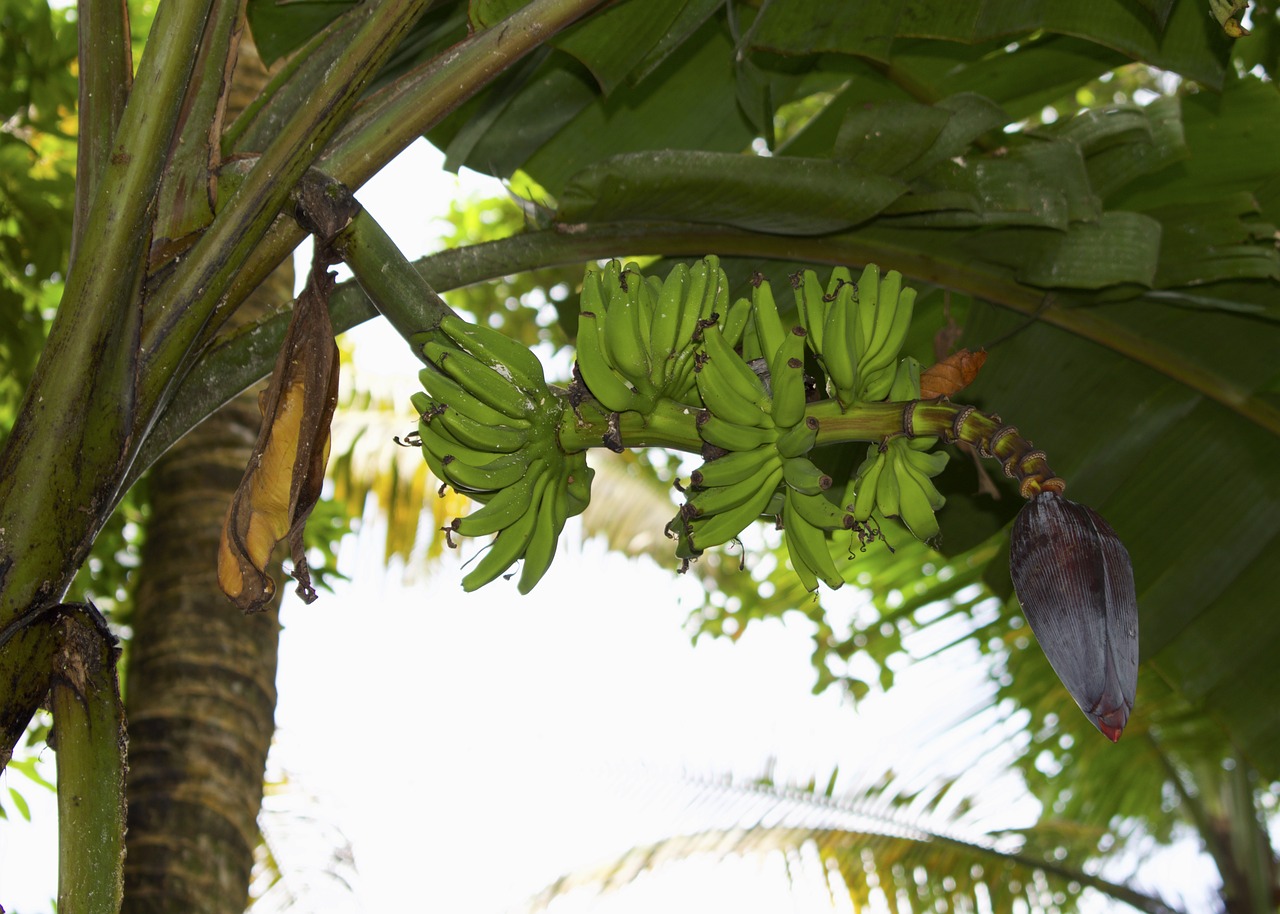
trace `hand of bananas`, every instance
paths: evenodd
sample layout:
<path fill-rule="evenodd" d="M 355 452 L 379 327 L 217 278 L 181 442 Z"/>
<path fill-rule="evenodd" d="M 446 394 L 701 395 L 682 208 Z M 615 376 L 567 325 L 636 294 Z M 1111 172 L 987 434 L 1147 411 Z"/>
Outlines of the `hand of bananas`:
<path fill-rule="evenodd" d="M 593 470 L 586 465 L 584 450 L 568 455 L 560 446 L 557 435 L 565 402 L 547 387 L 540 362 L 531 351 L 499 332 L 449 314 L 440 323 L 437 333 L 424 334 L 419 342 L 431 365 L 419 374 L 426 393 L 415 394 L 412 402 L 420 417 L 419 434 L 427 463 L 435 476 L 484 505 L 466 516 L 452 521 L 447 531 L 466 536 L 498 535 L 463 580 L 465 590 L 475 590 L 502 574 L 516 561 L 523 559 L 518 588 L 523 594 L 532 589 L 551 565 L 565 521 L 587 507 Z"/>

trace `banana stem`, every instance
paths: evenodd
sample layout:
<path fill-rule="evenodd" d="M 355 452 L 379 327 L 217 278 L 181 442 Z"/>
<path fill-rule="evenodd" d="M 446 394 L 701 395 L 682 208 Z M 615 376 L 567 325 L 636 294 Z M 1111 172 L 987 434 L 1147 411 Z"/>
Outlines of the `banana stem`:
<path fill-rule="evenodd" d="M 565 410 L 559 434 L 561 445 L 568 454 L 592 447 L 608 447 L 615 450 L 642 447 L 660 447 L 696 453 L 701 452 L 702 442 L 697 432 L 696 419 L 699 409 L 662 398 L 648 415 L 636 412 L 611 413 L 595 400 L 587 400 Z"/>
<path fill-rule="evenodd" d="M 368 212 L 362 209 L 333 239 L 333 247 L 351 269 L 357 281 L 380 312 L 406 341 L 418 333 L 435 329 L 444 315 L 453 312 Z M 416 354 L 421 355 L 417 347 L 411 347 Z"/>
<path fill-rule="evenodd" d="M 1067 484 L 1050 469 L 1045 454 L 997 415 L 982 413 L 972 406 L 944 400 L 862 403 L 845 408 L 833 398 L 808 404 L 806 415 L 819 419 L 817 446 L 859 441 L 884 442 L 895 437 L 939 437 L 948 443 L 965 442 L 975 447 L 982 456 L 999 460 L 1006 475 L 1018 481 L 1021 495 L 1027 499 L 1045 489 L 1061 493 Z M 592 399 L 566 410 L 560 433 L 561 446 L 570 453 L 592 447 L 628 448 L 657 446 L 699 454 L 704 446 L 697 430 L 698 409 L 663 398 L 649 415 L 636 412 L 610 413 Z"/>

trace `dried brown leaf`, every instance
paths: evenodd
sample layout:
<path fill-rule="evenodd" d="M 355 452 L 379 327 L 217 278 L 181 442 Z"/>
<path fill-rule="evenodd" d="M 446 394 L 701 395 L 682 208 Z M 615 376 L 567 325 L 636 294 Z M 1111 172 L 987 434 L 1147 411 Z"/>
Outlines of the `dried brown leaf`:
<path fill-rule="evenodd" d="M 921 375 L 921 396 L 925 399 L 954 395 L 965 388 L 975 379 L 987 357 L 986 350 L 971 351 L 967 349 L 961 349 L 926 369 Z"/>
<path fill-rule="evenodd" d="M 307 603 L 315 600 L 302 541 L 305 523 L 320 495 L 330 444 L 330 425 L 337 399 L 339 358 L 328 311 L 328 300 L 335 278 L 318 259 L 313 265 L 307 286 L 297 301 L 269 386 L 258 398 L 264 422 L 245 473 L 229 507 L 224 524 L 218 559 L 218 581 L 223 592 L 244 611 L 261 610 L 272 597 L 276 586 L 265 568 L 277 543 L 288 538 L 293 563 L 292 575 L 298 580 L 297 594 Z"/>

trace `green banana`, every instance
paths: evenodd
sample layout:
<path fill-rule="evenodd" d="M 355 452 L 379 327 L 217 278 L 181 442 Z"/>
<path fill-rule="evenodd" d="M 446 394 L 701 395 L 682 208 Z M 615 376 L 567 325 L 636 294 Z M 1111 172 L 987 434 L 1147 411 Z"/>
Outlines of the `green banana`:
<path fill-rule="evenodd" d="M 528 471 L 517 483 L 497 491 L 481 508 L 453 521 L 452 528 L 461 535 L 474 537 L 500 532 L 518 523 L 522 516 L 535 510 L 551 475 L 547 463 L 539 458 L 528 467 Z"/>
<path fill-rule="evenodd" d="M 718 265 L 718 258 L 709 256 L 694 264 L 689 270 L 684 294 L 679 308 L 674 348 L 682 352 L 693 348 L 693 338 L 699 321 L 703 316 L 703 308 L 710 301 L 714 301 L 716 291 L 721 283 L 723 274 Z"/>
<path fill-rule="evenodd" d="M 772 485 L 768 485 L 770 479 L 775 479 L 781 468 L 775 461 L 762 463 L 746 480 L 733 484 L 701 488 L 688 496 L 687 505 L 695 517 L 706 517 L 726 512 L 736 508 L 756 495 L 759 488 L 767 485 L 770 490 L 776 487 L 776 480 Z"/>
<path fill-rule="evenodd" d="M 868 456 L 860 466 L 851 485 L 854 491 L 853 510 L 854 517 L 857 522 L 864 523 L 868 521 L 876 506 L 876 496 L 879 478 L 883 471 L 886 463 L 886 453 L 879 451 L 878 445 L 871 445 L 868 450 Z"/>
<path fill-rule="evenodd" d="M 707 461 L 691 474 L 691 485 L 696 488 L 731 486 L 741 483 L 752 476 L 762 467 L 777 462 L 779 453 L 767 444 L 759 447 L 741 451 L 732 451 L 713 460 Z"/>
<path fill-rule="evenodd" d="M 442 402 L 479 422 L 495 425 L 507 425 L 521 427 L 529 427 L 529 422 L 526 416 L 512 417 L 491 407 L 448 376 L 432 366 L 423 368 L 419 373 L 419 380 L 423 387 L 434 400 Z"/>
<path fill-rule="evenodd" d="M 697 425 L 700 437 L 709 444 L 731 451 L 750 450 L 765 444 L 772 444 L 776 438 L 776 429 L 734 424 L 704 411 L 698 415 Z"/>
<path fill-rule="evenodd" d="M 534 409 L 534 405 L 528 395 L 509 380 L 471 354 L 459 348 L 428 339 L 422 346 L 423 353 L 432 364 L 489 407 L 515 419 L 527 417 Z"/>
<path fill-rule="evenodd" d="M 931 481 L 915 470 L 904 455 L 898 455 L 893 464 L 893 471 L 900 494 L 898 515 L 914 536 L 923 541 L 932 540 L 940 531 L 933 504 L 936 490 Z"/>
<path fill-rule="evenodd" d="M 867 339 L 863 359 L 868 362 L 873 361 L 883 349 L 888 341 L 899 310 L 899 293 L 901 289 L 901 274 L 893 269 L 880 276 L 872 336 Z"/>
<path fill-rule="evenodd" d="M 758 375 L 739 358 L 724 339 L 717 325 L 705 328 L 703 335 L 703 348 L 706 358 L 695 370 L 697 385 L 704 404 L 714 415 L 734 424 L 768 428 L 774 424 L 767 411 L 771 400 Z"/>
<path fill-rule="evenodd" d="M 900 494 L 897 477 L 892 467 L 893 457 L 886 451 L 885 465 L 878 477 L 875 497 L 877 509 L 886 516 L 898 515 L 900 510 Z"/>
<path fill-rule="evenodd" d="M 825 531 L 807 522 L 796 507 L 797 492 L 788 489 L 784 515 L 784 536 L 793 567 L 809 591 L 817 590 L 817 578 L 836 590 L 844 584 L 828 548 Z"/>
<path fill-rule="evenodd" d="M 517 590 L 522 594 L 528 594 L 542 578 L 551 565 L 557 550 L 559 537 L 567 518 L 565 481 L 562 477 L 553 484 L 548 485 L 542 496 L 537 512 L 533 533 L 525 549 L 523 562 Z"/>
<path fill-rule="evenodd" d="M 912 463 L 915 468 L 929 477 L 934 477 L 940 474 L 945 467 L 949 460 L 949 454 L 945 451 L 932 451 L 938 440 L 937 438 L 926 438 L 922 437 L 909 440 L 905 457 Z"/>
<path fill-rule="evenodd" d="M 420 418 L 424 418 L 436 408 L 440 405 L 441 401 L 423 392 L 419 391 L 411 394 L 410 401 Z"/>
<path fill-rule="evenodd" d="M 439 329 L 457 344 L 500 373 L 509 373 L 512 381 L 527 390 L 534 391 L 541 390 L 545 385 L 545 376 L 542 364 L 532 351 L 514 339 L 488 326 L 471 323 L 452 313 L 446 313 L 440 320 Z"/>
<path fill-rule="evenodd" d="M 842 289 L 842 295 L 827 308 L 821 354 L 823 365 L 833 388 L 833 393 L 843 406 L 851 405 L 856 395 L 856 382 L 855 351 L 848 341 L 850 321 L 856 322 L 858 317 L 852 308 L 852 292 L 846 292 Z"/>
<path fill-rule="evenodd" d="M 797 310 L 802 324 L 808 332 L 810 343 L 816 354 L 821 355 L 825 325 L 828 318 L 828 300 L 824 299 L 823 292 L 814 271 L 806 270 L 801 274 L 793 275 L 792 282 Z"/>
<path fill-rule="evenodd" d="M 771 379 L 772 404 L 771 413 L 773 423 L 780 428 L 789 428 L 803 421 L 806 405 L 806 395 L 804 379 L 804 356 L 806 332 L 798 325 L 785 334 L 783 341 L 769 363 Z"/>
<path fill-rule="evenodd" d="M 642 393 L 651 393 L 650 371 L 648 349 L 648 333 L 642 322 L 641 288 L 645 285 L 642 276 L 628 264 L 621 274 L 617 283 L 610 284 L 608 307 L 603 320 L 605 349 L 612 365 L 634 387 Z"/>
<path fill-rule="evenodd" d="M 817 574 L 808 556 L 804 554 L 798 543 L 798 536 L 789 526 L 784 529 L 784 539 L 792 571 L 799 580 L 806 591 L 812 593 L 816 591 L 819 583 Z"/>
<path fill-rule="evenodd" d="M 584 384 L 593 396 L 610 411 L 643 410 L 645 404 L 642 399 L 613 369 L 606 355 L 598 316 L 595 312 L 583 310 L 579 315 L 576 356 L 578 368 Z"/>
<path fill-rule="evenodd" d="M 479 493 L 502 490 L 514 485 L 527 475 L 530 469 L 530 461 L 528 455 L 522 452 L 501 455 L 483 466 L 475 466 L 451 454 L 446 455 L 440 462 L 441 469 L 437 476 L 457 489 L 469 493 Z"/>
<path fill-rule="evenodd" d="M 793 490 L 814 496 L 831 488 L 832 478 L 826 474 L 810 460 L 806 457 L 795 457 L 784 460 L 782 463 L 786 485 Z"/>
<path fill-rule="evenodd" d="M 903 402 L 918 399 L 921 393 L 920 378 L 920 366 L 919 361 L 911 357 L 907 357 L 900 360 L 894 368 L 891 382 L 879 397 L 883 397 L 887 395 L 890 400 Z M 878 390 L 882 386 L 881 382 L 876 382 L 873 387 Z"/>
<path fill-rule="evenodd" d="M 568 455 L 566 459 L 566 472 L 565 487 L 567 503 L 567 517 L 580 515 L 590 503 L 591 486 L 596 471 L 586 463 L 586 451 Z"/>
<path fill-rule="evenodd" d="M 896 271 L 888 271 L 879 284 L 873 334 L 858 354 L 858 381 L 861 399 L 871 401 L 883 398 L 886 389 L 884 374 L 895 362 L 909 330 L 916 294 L 914 289 L 902 289 L 902 275 Z"/>
<path fill-rule="evenodd" d="M 727 307 L 726 313 L 722 314 L 720 322 L 723 336 L 730 347 L 736 347 L 742 340 L 749 320 L 751 316 L 752 304 L 748 298 L 740 298 Z"/>
<path fill-rule="evenodd" d="M 778 351 L 784 340 L 785 330 L 768 280 L 761 280 L 754 286 L 752 294 L 753 313 L 760 352 L 764 358 L 769 358 Z"/>
<path fill-rule="evenodd" d="M 776 440 L 776 451 L 782 458 L 795 458 L 806 454 L 815 446 L 820 426 L 819 420 L 813 416 L 808 416 L 801 422 L 795 424 L 785 430 L 780 432 Z"/>
<path fill-rule="evenodd" d="M 867 264 L 857 284 L 858 305 L 856 311 L 857 319 L 849 328 L 854 343 L 853 350 L 856 358 L 860 360 L 870 347 L 873 337 L 879 303 L 880 283 L 880 272 L 877 264 Z"/>
<path fill-rule="evenodd" d="M 757 518 L 768 505 L 782 476 L 782 467 L 774 467 L 762 485 L 750 493 L 747 499 L 731 509 L 705 517 L 698 517 L 688 522 L 688 533 L 694 552 L 700 552 L 732 540 Z"/>
<path fill-rule="evenodd" d="M 676 348 L 681 312 L 689 284 L 689 268 L 684 264 L 677 264 L 662 283 L 653 315 L 648 343 L 652 377 L 657 387 L 663 388 L 670 379 L 678 352 Z"/>
<path fill-rule="evenodd" d="M 788 502 L 788 510 L 793 510 L 809 524 L 822 530 L 838 530 L 851 529 L 855 522 L 847 507 L 839 506 L 824 494 L 814 494 L 810 495 L 788 487 L 786 491 Z"/>
<path fill-rule="evenodd" d="M 491 425 L 480 422 L 446 404 L 444 409 L 434 415 L 432 422 L 439 423 L 459 441 L 475 450 L 508 453 L 517 451 L 525 447 L 530 440 L 530 428 L 507 425 Z"/>
<path fill-rule="evenodd" d="M 640 288 L 640 300 L 642 307 L 642 330 L 645 334 L 643 341 L 649 354 L 652 365 L 654 352 L 651 342 L 653 337 L 653 323 L 662 294 L 665 280 L 656 275 L 644 276 L 643 283 Z"/>
<path fill-rule="evenodd" d="M 499 453 L 486 448 L 474 448 L 460 441 L 440 422 L 437 414 L 429 414 L 419 422 L 419 434 L 424 447 L 442 461 L 447 457 L 454 457 L 477 467 L 487 466 L 499 457 Z"/>
<path fill-rule="evenodd" d="M 473 592 L 501 575 L 524 554 L 533 536 L 537 520 L 537 511 L 530 507 L 517 517 L 512 524 L 500 530 L 488 550 L 480 558 L 473 569 L 462 580 L 463 590 Z M 544 489 L 549 483 L 547 474 L 543 473 L 536 480 Z M 542 493 L 540 488 L 532 500 L 534 506 L 540 501 Z"/>
<path fill-rule="evenodd" d="M 867 402 L 874 402 L 886 399 L 889 395 L 895 376 L 895 366 L 890 365 L 869 374 L 858 383 L 858 399 Z"/>

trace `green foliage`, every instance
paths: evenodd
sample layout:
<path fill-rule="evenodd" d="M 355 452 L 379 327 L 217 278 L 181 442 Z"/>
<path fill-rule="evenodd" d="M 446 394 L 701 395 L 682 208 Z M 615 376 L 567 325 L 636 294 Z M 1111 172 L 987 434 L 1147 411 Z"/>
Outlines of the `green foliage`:
<path fill-rule="evenodd" d="M 76 30 L 65 11 L 52 11 L 46 3 L 11 0 L 0 5 L 0 119 L 5 123 L 0 132 L 0 363 L 5 369 L 0 375 L 0 443 L 7 434 L 43 343 L 47 321 L 60 295 L 60 278 L 66 269 L 75 163 L 73 112 L 76 104 L 76 82 L 71 70 L 76 54 Z"/>

